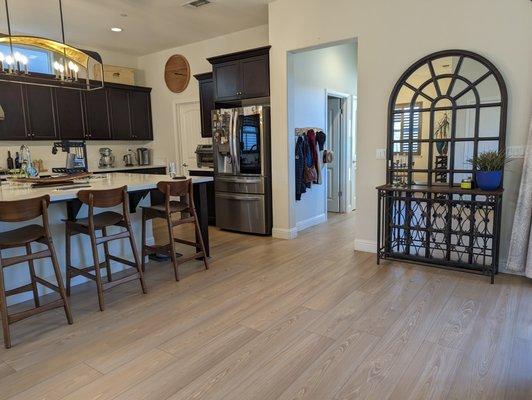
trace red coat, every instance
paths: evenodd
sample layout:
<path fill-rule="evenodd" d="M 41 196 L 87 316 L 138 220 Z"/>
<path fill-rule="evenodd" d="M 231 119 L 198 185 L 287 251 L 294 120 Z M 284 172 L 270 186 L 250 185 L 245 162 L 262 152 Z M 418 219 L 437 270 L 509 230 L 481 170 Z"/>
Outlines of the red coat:
<path fill-rule="evenodd" d="M 321 174 L 318 156 L 318 148 L 316 138 L 316 133 L 312 129 L 307 131 L 307 137 L 309 144 L 311 155 L 312 155 L 313 163 L 317 173 L 317 180 L 313 183 L 317 183 L 321 182 Z"/>

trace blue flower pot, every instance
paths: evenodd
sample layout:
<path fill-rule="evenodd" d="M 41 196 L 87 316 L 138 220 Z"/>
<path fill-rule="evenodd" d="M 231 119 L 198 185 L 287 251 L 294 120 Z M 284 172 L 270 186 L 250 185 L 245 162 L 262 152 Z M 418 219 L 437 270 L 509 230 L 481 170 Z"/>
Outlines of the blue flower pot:
<path fill-rule="evenodd" d="M 483 190 L 495 190 L 499 188 L 501 184 L 502 180 L 502 171 L 477 171 L 475 175 L 477 187 Z"/>

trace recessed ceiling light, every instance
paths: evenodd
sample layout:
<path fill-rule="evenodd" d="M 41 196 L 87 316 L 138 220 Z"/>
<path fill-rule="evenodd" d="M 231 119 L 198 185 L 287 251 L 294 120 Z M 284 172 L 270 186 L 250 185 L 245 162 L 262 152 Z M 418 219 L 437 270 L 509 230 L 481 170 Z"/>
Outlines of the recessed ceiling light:
<path fill-rule="evenodd" d="M 116 32 L 122 32 L 122 28 L 118 27 L 113 27 L 112 26 L 111 31 Z"/>

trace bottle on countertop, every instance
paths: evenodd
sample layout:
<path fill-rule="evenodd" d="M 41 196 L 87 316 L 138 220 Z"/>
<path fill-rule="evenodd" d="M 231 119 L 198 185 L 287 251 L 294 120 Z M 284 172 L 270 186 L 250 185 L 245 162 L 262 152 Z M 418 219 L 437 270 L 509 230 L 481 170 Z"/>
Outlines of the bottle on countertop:
<path fill-rule="evenodd" d="M 12 157 L 11 158 L 11 153 L 8 149 L 7 165 L 7 169 L 9 170 L 14 169 L 14 161 Z"/>
<path fill-rule="evenodd" d="M 20 169 L 21 168 L 21 164 L 20 159 L 19 152 L 16 152 L 15 161 L 14 159 L 14 164 L 16 169 Z"/>

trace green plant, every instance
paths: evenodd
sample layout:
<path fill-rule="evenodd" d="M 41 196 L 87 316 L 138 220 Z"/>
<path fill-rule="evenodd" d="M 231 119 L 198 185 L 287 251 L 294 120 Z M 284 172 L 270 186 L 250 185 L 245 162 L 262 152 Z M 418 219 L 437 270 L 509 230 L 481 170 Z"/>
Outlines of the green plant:
<path fill-rule="evenodd" d="M 512 160 L 506 158 L 504 152 L 490 151 L 486 151 L 488 152 L 483 152 L 472 158 L 466 161 L 471 164 L 479 171 L 501 171 L 506 163 Z"/>

